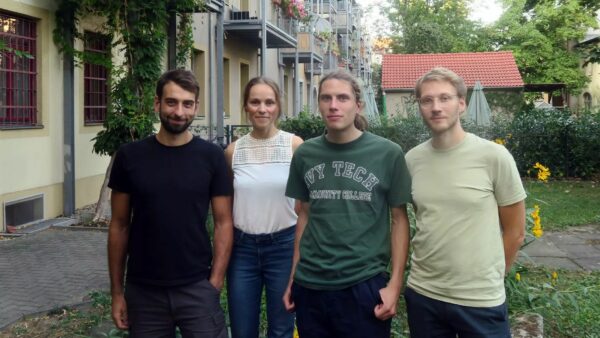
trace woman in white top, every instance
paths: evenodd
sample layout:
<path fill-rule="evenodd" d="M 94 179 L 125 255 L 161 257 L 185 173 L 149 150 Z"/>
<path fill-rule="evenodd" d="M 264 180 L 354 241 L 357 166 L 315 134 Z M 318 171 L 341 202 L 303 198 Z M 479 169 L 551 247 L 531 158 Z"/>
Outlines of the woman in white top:
<path fill-rule="evenodd" d="M 264 286 L 266 292 L 268 338 L 282 337 L 289 338 L 293 337 L 294 321 L 293 315 L 285 310 L 282 299 L 290 275 L 294 246 L 294 235 L 297 216 L 293 199 L 285 197 L 285 190 L 293 151 L 302 143 L 302 139 L 292 134 L 279 130 L 275 124 L 281 113 L 281 95 L 276 82 L 264 77 L 257 77 L 249 81 L 244 90 L 244 109 L 252 126 L 252 131 L 227 147 L 225 154 L 233 176 L 234 196 L 233 214 L 234 222 L 234 244 L 227 274 L 228 304 L 232 338 L 258 338 L 261 307 L 261 297 Z"/>

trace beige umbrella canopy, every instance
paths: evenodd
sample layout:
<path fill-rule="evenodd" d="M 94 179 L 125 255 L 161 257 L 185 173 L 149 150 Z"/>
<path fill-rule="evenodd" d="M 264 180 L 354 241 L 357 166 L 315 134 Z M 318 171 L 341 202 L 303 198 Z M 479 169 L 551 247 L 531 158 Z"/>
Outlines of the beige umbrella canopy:
<path fill-rule="evenodd" d="M 467 112 L 467 118 L 473 121 L 477 125 L 483 125 L 485 126 L 490 125 L 491 114 L 491 110 L 488 104 L 487 100 L 483 91 L 483 87 L 479 81 L 476 81 L 472 94 L 468 103 Z"/>

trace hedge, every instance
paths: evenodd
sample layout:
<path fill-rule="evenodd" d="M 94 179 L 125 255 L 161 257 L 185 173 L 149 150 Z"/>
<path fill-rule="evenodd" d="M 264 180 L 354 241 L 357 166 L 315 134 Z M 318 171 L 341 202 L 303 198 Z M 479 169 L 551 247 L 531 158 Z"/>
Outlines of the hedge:
<path fill-rule="evenodd" d="M 567 110 L 542 110 L 530 109 L 516 113 L 512 119 L 494 117 L 491 125 L 486 127 L 478 126 L 464 119 L 462 123 L 465 130 L 490 140 L 502 142 L 513 155 L 517 163 L 521 175 L 528 176 L 534 164 L 538 161 L 550 169 L 554 178 L 567 177 L 577 177 L 586 179 L 600 174 L 600 112 L 585 112 L 578 116 L 573 115 Z M 412 114 L 405 118 L 388 119 L 383 117 L 378 121 L 371 121 L 369 131 L 396 142 L 406 151 L 429 138 L 429 133 L 418 114 Z M 322 135 L 325 129 L 324 124 L 319 116 L 305 113 L 301 113 L 298 117 L 288 119 L 280 122 L 280 128 L 306 139 Z"/>

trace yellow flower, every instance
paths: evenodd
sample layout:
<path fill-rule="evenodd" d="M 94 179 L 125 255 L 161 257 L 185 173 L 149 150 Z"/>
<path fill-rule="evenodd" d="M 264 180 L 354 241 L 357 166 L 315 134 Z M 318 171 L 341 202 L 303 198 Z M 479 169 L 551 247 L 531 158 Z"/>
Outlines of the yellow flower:
<path fill-rule="evenodd" d="M 507 142 L 503 139 L 501 138 L 497 138 L 493 141 L 496 143 L 500 145 L 505 145 L 506 143 Z"/>
<path fill-rule="evenodd" d="M 551 176 L 551 172 L 550 172 L 549 168 L 546 167 L 538 162 L 537 161 L 533 167 L 534 169 L 538 169 L 537 176 L 538 181 L 547 182 L 549 177 Z"/>
<path fill-rule="evenodd" d="M 299 335 L 297 327 L 295 327 L 294 330 L 293 334 L 293 338 L 299 338 Z"/>
<path fill-rule="evenodd" d="M 556 285 L 558 278 L 558 273 L 555 271 L 553 271 L 551 275 L 551 283 L 552 285 Z"/>
<path fill-rule="evenodd" d="M 520 282 L 521 278 L 521 277 L 520 273 L 517 272 L 515 276 L 515 280 L 518 282 Z"/>
<path fill-rule="evenodd" d="M 539 205 L 535 204 L 537 205 L 534 205 L 534 211 L 530 213 L 531 216 L 533 220 L 532 234 L 537 238 L 541 237 L 543 234 L 542 226 L 541 223 L 541 219 L 539 215 L 540 209 Z"/>

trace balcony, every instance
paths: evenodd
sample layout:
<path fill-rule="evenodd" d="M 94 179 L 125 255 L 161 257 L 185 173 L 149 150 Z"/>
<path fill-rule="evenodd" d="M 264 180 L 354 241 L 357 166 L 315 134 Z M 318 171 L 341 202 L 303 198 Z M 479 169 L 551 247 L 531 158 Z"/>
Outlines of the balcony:
<path fill-rule="evenodd" d="M 224 0 L 206 0 L 204 4 L 200 7 L 200 11 L 205 12 L 203 11 L 207 11 L 217 13 L 222 12 L 222 11 L 224 7 Z"/>
<path fill-rule="evenodd" d="M 334 25 L 334 29 L 336 29 L 338 34 L 350 34 L 356 29 L 356 25 L 354 24 L 352 15 L 350 13 L 344 12 L 343 13 L 339 13 L 335 15 Z"/>
<path fill-rule="evenodd" d="M 274 12 L 276 14 L 269 18 L 262 18 L 255 16 L 248 11 L 243 11 L 233 10 L 229 11 L 228 19 L 224 20 L 224 31 L 228 34 L 237 37 L 258 48 L 262 46 L 262 27 L 263 21 L 266 21 L 266 30 L 267 48 L 295 48 L 297 42 L 295 38 L 295 20 L 284 16 L 281 9 L 277 8 Z M 273 11 L 269 8 L 267 15 Z"/>
<path fill-rule="evenodd" d="M 297 46 L 299 63 L 310 64 L 312 59 L 313 64 L 319 63 L 323 63 L 323 56 L 327 50 L 327 46 L 325 42 L 317 38 L 312 34 L 308 32 L 299 32 L 297 35 Z M 296 50 L 287 48 L 281 51 L 282 53 L 283 62 L 289 64 L 294 63 Z M 311 47 L 311 41 L 312 43 L 312 50 Z"/>

